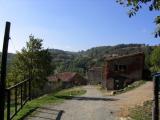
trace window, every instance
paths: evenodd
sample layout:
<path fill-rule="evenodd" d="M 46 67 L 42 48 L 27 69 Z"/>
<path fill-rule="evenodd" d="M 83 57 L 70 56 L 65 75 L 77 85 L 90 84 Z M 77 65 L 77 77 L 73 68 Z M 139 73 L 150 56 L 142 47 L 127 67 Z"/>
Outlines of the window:
<path fill-rule="evenodd" d="M 126 71 L 127 68 L 126 65 L 119 65 L 119 70 L 123 72 Z"/>
<path fill-rule="evenodd" d="M 122 72 L 126 71 L 127 67 L 126 65 L 114 65 L 114 71 L 121 71 Z"/>
<path fill-rule="evenodd" d="M 114 65 L 114 71 L 118 71 L 118 65 Z"/>

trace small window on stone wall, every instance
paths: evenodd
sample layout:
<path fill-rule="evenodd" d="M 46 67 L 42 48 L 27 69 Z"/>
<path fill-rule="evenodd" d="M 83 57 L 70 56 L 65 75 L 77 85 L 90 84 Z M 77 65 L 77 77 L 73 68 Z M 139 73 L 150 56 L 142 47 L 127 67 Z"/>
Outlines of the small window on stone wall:
<path fill-rule="evenodd" d="M 114 71 L 118 71 L 118 65 L 114 65 Z"/>
<path fill-rule="evenodd" d="M 126 71 L 127 68 L 126 65 L 119 65 L 119 70 L 123 72 Z"/>
<path fill-rule="evenodd" d="M 125 72 L 127 70 L 127 66 L 125 65 L 114 65 L 114 71 L 118 71 Z"/>

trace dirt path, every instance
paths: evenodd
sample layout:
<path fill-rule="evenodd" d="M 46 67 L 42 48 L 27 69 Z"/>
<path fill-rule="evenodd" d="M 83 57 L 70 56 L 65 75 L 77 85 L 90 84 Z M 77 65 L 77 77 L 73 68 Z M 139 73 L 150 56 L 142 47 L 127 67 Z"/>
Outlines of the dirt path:
<path fill-rule="evenodd" d="M 117 105 L 118 105 L 122 106 L 127 105 L 131 107 L 137 105 L 142 105 L 144 101 L 149 100 L 153 99 L 152 98 L 153 92 L 153 84 L 152 82 L 148 82 L 143 85 L 135 89 L 125 93 L 115 96 L 116 97 L 120 99 L 117 103 Z"/>
<path fill-rule="evenodd" d="M 115 97 L 119 99 L 119 101 L 114 104 L 120 109 L 118 113 L 118 116 L 122 116 L 126 117 L 128 114 L 128 108 L 135 107 L 133 106 L 139 105 L 143 105 L 144 102 L 150 100 L 154 99 L 152 98 L 153 96 L 153 84 L 152 82 L 148 82 L 143 85 L 135 89 L 125 93 L 115 96 Z"/>
<path fill-rule="evenodd" d="M 148 100 L 152 98 L 152 84 L 151 82 L 147 82 L 147 83 L 138 88 L 135 89 L 131 91 L 120 95 L 114 96 L 106 96 L 104 97 L 102 93 L 94 86 L 86 86 L 83 88 L 87 90 L 86 94 L 82 96 L 76 97 L 70 100 L 66 100 L 64 103 L 54 106 L 46 106 L 38 109 L 36 114 L 35 115 L 28 118 L 26 120 L 74 120 L 116 120 L 116 114 L 120 109 L 121 108 L 125 106 L 133 106 L 138 104 L 142 104 L 145 100 Z"/>

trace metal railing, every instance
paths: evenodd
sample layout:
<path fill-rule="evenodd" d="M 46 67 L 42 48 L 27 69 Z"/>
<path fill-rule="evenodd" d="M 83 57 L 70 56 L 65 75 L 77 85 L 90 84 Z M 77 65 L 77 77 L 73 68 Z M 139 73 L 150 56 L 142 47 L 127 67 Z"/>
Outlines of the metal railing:
<path fill-rule="evenodd" d="M 4 38 L 2 53 L 1 69 L 0 74 L 0 120 L 4 120 L 6 118 L 7 120 L 11 120 L 20 110 L 29 99 L 30 101 L 31 95 L 31 80 L 25 80 L 11 87 L 7 88 L 6 87 L 6 69 L 7 61 L 8 45 L 10 37 L 10 28 L 11 24 L 10 22 L 6 22 L 6 24 Z"/>
<path fill-rule="evenodd" d="M 15 85 L 8 88 L 6 88 L 6 112 L 7 112 L 6 116 L 7 120 L 11 120 L 22 108 L 29 99 L 30 101 L 31 95 L 31 82 L 28 78 L 28 80 L 25 80 Z"/>

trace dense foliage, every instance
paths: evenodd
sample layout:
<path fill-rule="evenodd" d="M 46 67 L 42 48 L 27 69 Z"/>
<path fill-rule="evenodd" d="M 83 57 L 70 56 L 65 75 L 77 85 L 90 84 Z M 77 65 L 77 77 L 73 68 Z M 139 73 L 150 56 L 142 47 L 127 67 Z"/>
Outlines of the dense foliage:
<path fill-rule="evenodd" d="M 152 66 L 151 70 L 154 72 L 156 72 L 160 70 L 160 47 L 156 47 L 153 51 L 150 58 L 151 64 Z"/>
<path fill-rule="evenodd" d="M 150 55 L 154 47 L 142 44 L 119 44 L 121 45 L 111 46 L 106 46 L 96 47 L 89 49 L 85 51 L 75 52 L 71 52 L 59 50 L 53 49 L 49 50 L 51 53 L 53 58 L 52 61 L 54 65 L 55 63 L 55 72 L 60 72 L 69 71 L 78 72 L 83 75 L 85 75 L 86 71 L 90 68 L 96 66 L 103 66 L 106 58 L 111 56 L 114 55 L 123 55 L 130 54 L 138 52 L 144 52 L 145 54 L 146 59 L 145 60 L 145 68 L 149 68 L 151 67 L 150 60 Z"/>
<path fill-rule="evenodd" d="M 35 93 L 43 88 L 45 81 L 46 83 L 46 77 L 52 72 L 52 68 L 51 61 L 52 63 L 52 58 L 49 51 L 48 50 L 44 50 L 42 46 L 42 40 L 40 39 L 34 38 L 34 36 L 30 36 L 29 38 L 29 42 L 26 43 L 26 47 L 25 47 L 20 51 L 22 52 L 17 52 L 13 60 L 13 62 L 9 70 L 8 79 L 7 78 L 9 85 L 15 84 L 26 79 L 30 78 L 32 81 L 32 89 L 34 89 Z"/>

